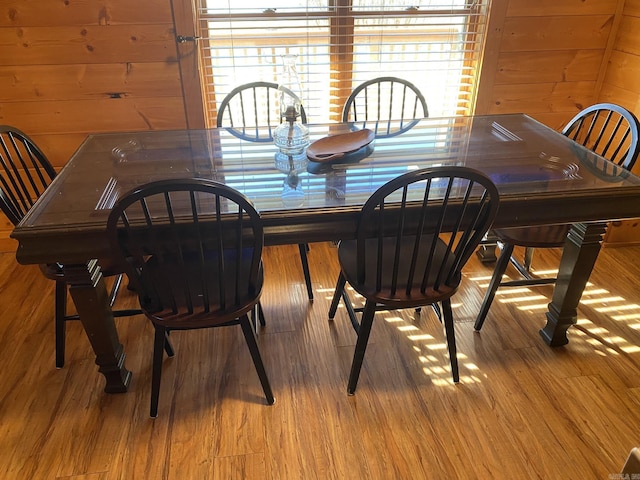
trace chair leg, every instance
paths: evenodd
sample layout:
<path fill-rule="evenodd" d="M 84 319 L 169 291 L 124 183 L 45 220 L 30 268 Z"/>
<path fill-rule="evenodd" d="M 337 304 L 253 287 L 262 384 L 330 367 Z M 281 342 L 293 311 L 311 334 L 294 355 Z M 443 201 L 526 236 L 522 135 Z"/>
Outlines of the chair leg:
<path fill-rule="evenodd" d="M 298 244 L 302 266 L 309 300 L 313 300 L 313 291 L 310 274 L 307 255 L 308 248 L 308 244 Z"/>
<path fill-rule="evenodd" d="M 526 247 L 525 250 L 524 256 L 523 265 L 527 272 L 530 272 L 533 256 L 534 252 L 534 248 L 530 247 Z"/>
<path fill-rule="evenodd" d="M 65 347 L 66 325 L 67 288 L 67 283 L 63 280 L 57 280 L 55 283 L 55 307 L 54 317 L 55 327 L 55 364 L 56 368 L 63 368 L 65 360 Z"/>
<path fill-rule="evenodd" d="M 120 290 L 123 279 L 124 274 L 118 274 L 115 279 L 111 288 L 109 292 L 109 304 L 112 308 L 112 312 L 114 317 L 134 316 L 143 313 L 142 309 L 138 308 L 134 309 L 118 310 L 113 310 L 113 307 L 116 301 L 119 290 Z M 129 283 L 126 288 L 130 291 L 136 291 Z"/>
<path fill-rule="evenodd" d="M 507 267 L 514 249 L 514 245 L 508 244 L 504 244 L 502 251 L 495 266 L 494 271 L 482 304 L 474 325 L 474 329 L 479 332 L 482 327 L 489 310 Z"/>
<path fill-rule="evenodd" d="M 123 274 L 118 274 L 115 278 L 114 282 L 109 294 L 109 304 L 112 308 L 115 303 L 120 286 L 121 286 Z"/>
<path fill-rule="evenodd" d="M 445 328 L 446 335 L 453 380 L 455 383 L 459 382 L 459 371 L 457 357 L 457 352 L 453 317 L 450 299 L 442 301 L 442 311 L 443 321 Z"/>
<path fill-rule="evenodd" d="M 374 302 L 366 301 L 361 320 L 356 344 L 349 378 L 347 391 L 348 395 L 354 395 L 359 377 L 372 326 L 375 313 L 376 304 Z"/>
<path fill-rule="evenodd" d="M 168 357 L 173 357 L 175 354 L 172 344 L 170 340 L 170 335 L 169 337 L 170 332 L 168 329 L 165 334 L 164 350 L 166 353 Z"/>
<path fill-rule="evenodd" d="M 489 230 L 485 235 L 482 240 L 476 254 L 481 262 L 485 264 L 494 263 L 497 259 L 495 252 L 497 248 L 497 238 L 493 230 Z"/>
<path fill-rule="evenodd" d="M 166 329 L 162 327 L 154 325 L 155 331 L 153 356 L 152 375 L 151 401 L 150 410 L 150 417 L 155 418 L 157 417 L 161 379 L 163 358 L 167 333 Z"/>
<path fill-rule="evenodd" d="M 63 280 L 57 280 L 55 287 L 55 311 L 54 315 L 55 331 L 55 360 L 56 368 L 63 368 L 65 362 L 66 340 L 66 322 L 72 320 L 79 320 L 78 314 L 71 315 L 67 315 L 67 310 L 68 284 Z M 122 275 L 118 275 L 109 293 L 109 298 L 110 306 L 113 307 L 122 281 Z M 113 317 L 131 316 L 143 313 L 141 309 L 130 309 L 113 311 Z M 168 338 L 165 346 L 165 350 L 169 356 L 173 356 L 173 350 Z"/>
<path fill-rule="evenodd" d="M 328 314 L 329 319 L 333 319 L 337 310 L 338 305 L 346 284 L 346 279 L 341 271 L 338 278 L 336 287 L 332 301 L 330 307 Z"/>
<path fill-rule="evenodd" d="M 239 319 L 242 330 L 248 347 L 253 360 L 254 365 L 260 381 L 268 404 L 272 405 L 275 401 L 259 350 L 251 323 L 247 315 L 245 314 Z"/>
<path fill-rule="evenodd" d="M 260 302 L 258 302 L 256 306 L 257 308 L 258 322 L 259 320 L 260 325 L 264 327 L 266 323 L 264 312 Z"/>
<path fill-rule="evenodd" d="M 258 321 L 263 328 L 266 324 L 266 322 L 263 309 L 259 301 L 250 312 L 250 317 L 251 323 L 255 333 L 258 334 Z"/>

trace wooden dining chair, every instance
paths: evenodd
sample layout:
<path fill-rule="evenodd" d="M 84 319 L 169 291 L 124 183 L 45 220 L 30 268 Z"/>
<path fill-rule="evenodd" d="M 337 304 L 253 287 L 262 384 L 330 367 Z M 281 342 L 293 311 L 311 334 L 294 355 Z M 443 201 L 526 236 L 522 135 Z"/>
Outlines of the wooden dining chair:
<path fill-rule="evenodd" d="M 341 297 L 345 303 L 346 311 L 357 334 L 357 339 L 347 391 L 354 395 L 357 384 L 376 310 L 415 308 L 430 305 L 438 305 L 434 309 L 445 328 L 453 382 L 459 382 L 459 376 L 451 300 L 462 280 L 462 269 L 491 225 L 498 209 L 499 197 L 496 187 L 484 174 L 466 167 L 438 167 L 413 171 L 402 175 L 384 185 L 374 192 L 361 209 L 355 240 L 342 240 L 337 250 L 341 269 L 328 316 L 333 320 Z M 354 308 L 345 287 L 347 283 L 366 300 L 363 308 Z M 358 320 L 357 312 L 363 313 Z"/>
<path fill-rule="evenodd" d="M 12 126 L 0 125 L 0 207 L 11 223 L 15 226 L 21 221 L 56 176 L 55 170 L 46 157 L 29 136 Z M 68 287 L 64 277 L 62 264 L 49 264 L 40 266 L 44 275 L 55 282 L 55 302 L 54 313 L 55 335 L 55 366 L 62 369 L 65 361 L 65 352 L 66 322 L 79 319 L 78 314 L 68 314 L 67 309 Z M 121 273 L 110 259 L 100 259 L 99 264 L 105 277 L 111 276 L 115 277 L 109 296 L 110 307 L 113 307 L 122 279 Z M 113 311 L 115 317 L 136 315 L 142 313 L 138 308 Z"/>
<path fill-rule="evenodd" d="M 255 142 L 274 142 L 273 131 L 282 121 L 280 110 L 276 100 L 278 92 L 278 84 L 270 82 L 259 81 L 241 85 L 233 89 L 222 101 L 217 113 L 217 127 L 223 127 L 235 136 L 244 140 Z M 313 289 L 309 269 L 307 253 L 309 249 L 308 244 L 300 243 L 298 247 L 309 300 L 313 300 Z M 300 120 L 303 124 L 307 124 L 307 117 L 304 109 L 302 106 Z"/>
<path fill-rule="evenodd" d="M 235 88 L 225 96 L 218 109 L 217 118 L 217 127 L 224 127 L 236 137 L 253 142 L 273 142 L 273 130 L 283 121 L 277 100 L 278 96 L 278 84 L 264 81 L 258 81 L 241 85 Z M 308 123 L 305 108 L 301 106 L 300 121 L 304 124 Z"/>
<path fill-rule="evenodd" d="M 501 246 L 501 252 L 497 260 L 492 277 L 474 325 L 476 331 L 480 331 L 499 287 L 541 286 L 555 283 L 557 279 L 553 277 L 538 277 L 532 274 L 531 265 L 534 249 L 543 248 L 559 248 L 564 245 L 571 225 L 562 224 L 542 226 L 496 229 L 491 231 Z M 631 170 L 640 152 L 640 125 L 635 115 L 623 107 L 608 103 L 601 103 L 586 108 L 569 121 L 562 131 L 564 135 L 597 154 L 609 160 L 621 168 Z M 603 170 L 601 175 L 608 175 L 609 164 L 601 163 L 597 165 L 585 161 L 582 167 L 591 169 L 598 168 Z M 519 274 L 519 278 L 511 280 L 502 280 L 509 264 L 513 265 Z M 524 247 L 523 260 L 517 259 L 513 252 L 516 246 Z"/>
<path fill-rule="evenodd" d="M 176 179 L 153 182 L 139 187 L 126 194 L 114 205 L 107 222 L 107 231 L 114 254 L 126 267 L 126 272 L 138 295 L 140 305 L 144 313 L 151 321 L 155 329 L 150 416 L 157 417 L 164 348 L 173 357 L 173 349 L 168 347 L 168 332 L 175 330 L 189 330 L 240 325 L 265 395 L 268 405 L 275 402 L 258 347 L 249 314 L 257 307 L 263 287 L 263 226 L 260 216 L 246 197 L 230 187 L 211 180 L 199 179 Z"/>
<path fill-rule="evenodd" d="M 343 108 L 342 121 L 356 123 L 362 128 L 368 128 L 374 131 L 376 137 L 381 138 L 398 135 L 410 129 L 422 118 L 428 117 L 428 107 L 424 96 L 414 84 L 401 78 L 388 76 L 375 78 L 365 82 L 356 87 L 347 99 Z"/>

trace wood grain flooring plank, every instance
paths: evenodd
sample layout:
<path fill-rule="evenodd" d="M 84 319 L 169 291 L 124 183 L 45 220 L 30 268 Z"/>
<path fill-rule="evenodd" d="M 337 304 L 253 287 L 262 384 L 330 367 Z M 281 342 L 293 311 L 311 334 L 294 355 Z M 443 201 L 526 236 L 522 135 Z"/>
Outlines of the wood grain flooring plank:
<path fill-rule="evenodd" d="M 308 301 L 296 246 L 265 249 L 265 287 L 262 300 L 268 324 L 260 329 L 257 337 L 277 403 L 267 406 L 239 328 L 172 333 L 177 356 L 165 359 L 159 417 L 148 418 L 153 329 L 143 315 L 115 320 L 133 378 L 127 394 L 107 395 L 89 344 L 79 323 L 68 324 L 66 366 L 56 371 L 53 360 L 53 283 L 45 279 L 36 267 L 18 266 L 12 253 L 0 254 L 0 348 L 4 360 L 0 384 L 0 478 L 97 480 L 141 478 L 168 479 L 264 479 L 275 480 L 367 478 L 379 480 L 403 478 L 600 479 L 619 472 L 631 447 L 639 445 L 640 403 L 640 267 L 628 259 L 638 258 L 640 247 L 603 248 L 578 311 L 578 325 L 569 329 L 569 345 L 551 349 L 539 339 L 550 289 L 520 293 L 518 297 L 505 293 L 494 304 L 481 333 L 474 332 L 472 325 L 492 268 L 472 258 L 453 305 L 462 382 L 453 385 L 442 326 L 431 311 L 378 312 L 355 396 L 345 392 L 356 337 L 342 306 L 332 323 L 326 317 L 338 272 L 335 247 L 328 243 L 310 244 L 309 257 L 315 300 Z M 536 252 L 535 265 L 540 270 L 555 268 L 559 252 Z M 124 289 L 120 306 L 135 306 L 137 299 Z"/>

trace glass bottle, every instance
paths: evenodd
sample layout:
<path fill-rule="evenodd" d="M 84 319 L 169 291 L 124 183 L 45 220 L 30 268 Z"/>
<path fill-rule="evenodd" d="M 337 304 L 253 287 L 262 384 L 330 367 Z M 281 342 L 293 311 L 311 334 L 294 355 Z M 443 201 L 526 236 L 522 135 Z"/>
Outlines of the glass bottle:
<path fill-rule="evenodd" d="M 297 72 L 296 65 L 297 55 L 288 54 L 281 57 L 283 63 L 278 86 L 281 123 L 274 131 L 274 143 L 284 155 L 294 155 L 302 153 L 309 143 L 309 137 L 308 128 L 301 121 L 301 115 L 303 106 L 302 95 L 302 86 Z"/>

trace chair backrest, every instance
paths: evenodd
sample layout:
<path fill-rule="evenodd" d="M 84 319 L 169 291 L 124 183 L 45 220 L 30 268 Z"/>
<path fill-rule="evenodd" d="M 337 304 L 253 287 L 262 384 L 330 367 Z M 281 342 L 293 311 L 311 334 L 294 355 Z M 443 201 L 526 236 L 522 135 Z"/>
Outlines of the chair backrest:
<path fill-rule="evenodd" d="M 605 158 L 628 170 L 632 168 L 638 156 L 640 149 L 640 124 L 634 114 L 620 106 L 608 103 L 600 103 L 586 108 L 576 115 L 564 128 L 561 133 Z"/>
<path fill-rule="evenodd" d="M 123 266 L 146 314 L 155 322 L 169 328 L 195 328 L 213 325 L 237 319 L 246 307 L 259 298 L 262 282 L 262 267 L 263 229 L 260 217 L 248 199 L 232 188 L 211 180 L 201 179 L 174 179 L 154 182 L 138 187 L 122 197 L 113 207 L 107 222 L 107 229 L 114 255 Z"/>
<path fill-rule="evenodd" d="M 233 89 L 222 101 L 217 113 L 217 127 L 225 127 L 233 134 L 242 139 L 258 142 L 273 142 L 273 129 L 282 122 L 278 100 L 278 84 L 270 82 L 259 81 L 241 85 Z M 301 123 L 307 124 L 306 112 L 302 106 L 300 119 Z"/>
<path fill-rule="evenodd" d="M 416 86 L 407 80 L 395 77 L 379 77 L 365 82 L 356 87 L 348 98 L 343 108 L 342 121 L 347 122 L 363 123 L 362 128 L 369 128 L 375 131 L 377 137 L 384 137 L 396 135 L 413 127 L 419 119 L 428 117 L 428 110 L 425 98 Z"/>
<path fill-rule="evenodd" d="M 496 187 L 490 179 L 480 172 L 466 167 L 437 167 L 418 170 L 401 175 L 378 189 L 363 206 L 357 229 L 356 260 L 358 283 L 374 286 L 375 291 L 391 297 L 398 295 L 409 299 L 414 291 L 417 296 L 436 295 L 442 289 L 456 288 L 460 281 L 462 269 L 490 227 L 498 209 L 499 195 Z"/>
<path fill-rule="evenodd" d="M 2 125 L 0 131 L 0 208 L 14 225 L 18 224 L 56 176 L 56 172 L 44 154 L 27 135 L 15 128 Z"/>

